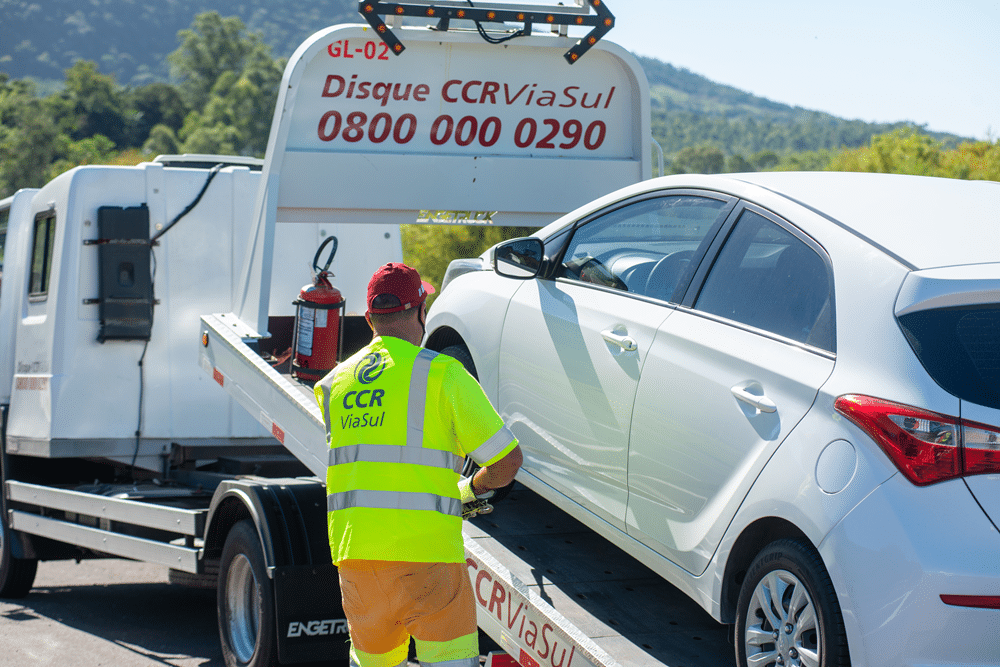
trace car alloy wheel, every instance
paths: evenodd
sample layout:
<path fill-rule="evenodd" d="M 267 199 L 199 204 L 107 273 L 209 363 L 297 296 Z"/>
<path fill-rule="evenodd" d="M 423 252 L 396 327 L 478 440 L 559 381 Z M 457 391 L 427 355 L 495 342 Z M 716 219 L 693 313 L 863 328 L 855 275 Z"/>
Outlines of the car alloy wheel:
<path fill-rule="evenodd" d="M 759 553 L 748 571 L 740 593 L 736 632 L 736 652 L 738 665 L 762 667 L 837 667 L 849 664 L 845 631 L 841 613 L 832 584 L 819 556 L 802 542 L 787 539 L 774 542 Z"/>

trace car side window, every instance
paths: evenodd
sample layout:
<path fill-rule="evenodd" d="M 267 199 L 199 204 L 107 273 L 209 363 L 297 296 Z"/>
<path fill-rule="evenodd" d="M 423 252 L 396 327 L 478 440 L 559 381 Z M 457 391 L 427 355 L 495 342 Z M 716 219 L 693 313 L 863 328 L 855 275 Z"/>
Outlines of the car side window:
<path fill-rule="evenodd" d="M 685 275 L 691 259 L 728 204 L 724 201 L 687 195 L 675 195 L 641 200 L 619 207 L 589 221 L 576 229 L 567 247 L 555 277 L 595 284 L 668 301 L 672 300 L 675 290 Z"/>
<path fill-rule="evenodd" d="M 832 282 L 826 263 L 817 251 L 783 227 L 752 211 L 746 211 L 741 216 L 718 256 L 694 305 L 697 310 L 713 314 L 832 352 L 835 348 Z"/>

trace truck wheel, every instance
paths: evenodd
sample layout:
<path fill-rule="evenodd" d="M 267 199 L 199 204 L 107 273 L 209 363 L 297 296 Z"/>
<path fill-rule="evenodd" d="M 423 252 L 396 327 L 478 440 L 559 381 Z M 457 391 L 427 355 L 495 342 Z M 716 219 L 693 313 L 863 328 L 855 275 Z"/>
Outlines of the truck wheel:
<path fill-rule="evenodd" d="M 758 554 L 748 571 L 742 585 L 737 610 L 735 641 L 737 664 L 741 667 L 752 665 L 769 665 L 831 667 L 842 667 L 850 664 L 844 623 L 832 582 L 819 556 L 799 540 L 784 539 L 771 543 Z"/>
<path fill-rule="evenodd" d="M 0 516 L 0 598 L 12 599 L 25 597 L 31 589 L 36 575 L 38 560 L 34 559 L 21 559 L 13 557 L 10 533 L 6 525 L 6 516 Z"/>
<path fill-rule="evenodd" d="M 223 657 L 227 667 L 269 667 L 277 665 L 276 634 L 272 583 L 266 575 L 263 552 L 255 526 L 251 520 L 243 520 L 234 525 L 226 539 L 221 558 L 217 594 L 218 620 Z"/>

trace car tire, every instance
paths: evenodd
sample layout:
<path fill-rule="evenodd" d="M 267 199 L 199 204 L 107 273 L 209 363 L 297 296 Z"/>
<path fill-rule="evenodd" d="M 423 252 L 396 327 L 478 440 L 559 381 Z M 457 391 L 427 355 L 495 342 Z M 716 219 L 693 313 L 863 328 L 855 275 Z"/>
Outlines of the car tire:
<path fill-rule="evenodd" d="M 6 525 L 6 513 L 0 519 L 0 598 L 9 599 L 18 599 L 26 597 L 33 586 L 37 570 L 38 560 L 15 558 L 12 554 L 11 534 Z"/>
<path fill-rule="evenodd" d="M 462 363 L 468 372 L 478 381 L 478 376 L 474 362 L 468 349 L 463 345 L 452 345 L 441 350 L 441 353 L 452 357 Z M 495 490 L 494 494 L 489 501 L 491 504 L 503 500 L 510 492 L 515 482 L 511 482 L 510 484 Z M 472 475 L 481 467 L 471 460 L 471 459 L 467 458 L 461 474 L 467 477 Z"/>
<path fill-rule="evenodd" d="M 235 524 L 227 536 L 221 557 L 217 593 L 218 623 L 223 657 L 226 667 L 270 667 L 278 665 L 277 640 L 272 582 L 266 575 L 263 551 L 254 523 L 248 519 Z"/>
<path fill-rule="evenodd" d="M 449 356 L 461 362 L 470 375 L 478 381 L 479 380 L 475 365 L 470 353 L 464 345 L 452 345 L 441 350 L 441 353 Z"/>
<path fill-rule="evenodd" d="M 842 667 L 850 664 L 846 635 L 842 614 L 832 582 L 818 554 L 809 546 L 798 540 L 784 539 L 773 542 L 762 550 L 753 561 L 742 584 L 737 610 L 735 645 L 737 665 L 744 667 L 751 665 Z"/>

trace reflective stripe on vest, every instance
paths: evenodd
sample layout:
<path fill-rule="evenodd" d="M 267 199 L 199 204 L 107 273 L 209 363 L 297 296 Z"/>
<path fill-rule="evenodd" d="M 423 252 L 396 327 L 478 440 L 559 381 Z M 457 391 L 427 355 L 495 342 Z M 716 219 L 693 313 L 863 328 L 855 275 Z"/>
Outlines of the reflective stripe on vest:
<path fill-rule="evenodd" d="M 327 510 L 331 512 L 356 507 L 383 509 L 414 510 L 433 511 L 448 515 L 461 516 L 462 512 L 462 504 L 460 499 L 446 497 L 428 493 L 384 491 L 364 490 L 353 490 L 328 495 L 327 504 Z"/>
<path fill-rule="evenodd" d="M 330 449 L 328 465 L 331 466 L 361 462 L 410 464 L 427 466 L 460 472 L 465 460 L 449 451 L 423 447 L 424 418 L 431 363 L 439 353 L 422 348 L 414 360 L 410 378 L 407 402 L 406 445 L 386 445 L 366 444 L 348 445 Z M 329 512 L 351 508 L 400 509 L 433 511 L 461 517 L 461 499 L 427 493 L 362 490 L 352 490 L 328 494 L 327 508 Z M 332 380 L 320 383 L 324 399 L 324 419 L 329 433 L 330 427 L 330 408 L 329 409 Z"/>
<path fill-rule="evenodd" d="M 468 454 L 476 463 L 481 465 L 497 456 L 505 448 L 516 439 L 513 433 L 508 427 L 503 426 L 485 442 L 474 450 Z"/>
<path fill-rule="evenodd" d="M 407 437 L 406 446 L 415 447 L 422 447 L 423 442 L 424 419 L 430 367 L 432 361 L 439 353 L 426 349 L 421 349 L 414 362 L 411 374 L 408 399 L 407 420 Z"/>
<path fill-rule="evenodd" d="M 421 447 L 385 445 L 359 444 L 330 449 L 328 462 L 329 466 L 361 462 L 390 463 L 399 463 L 421 465 L 449 469 L 460 472 L 464 462 L 462 458 L 449 451 L 432 449 Z"/>

